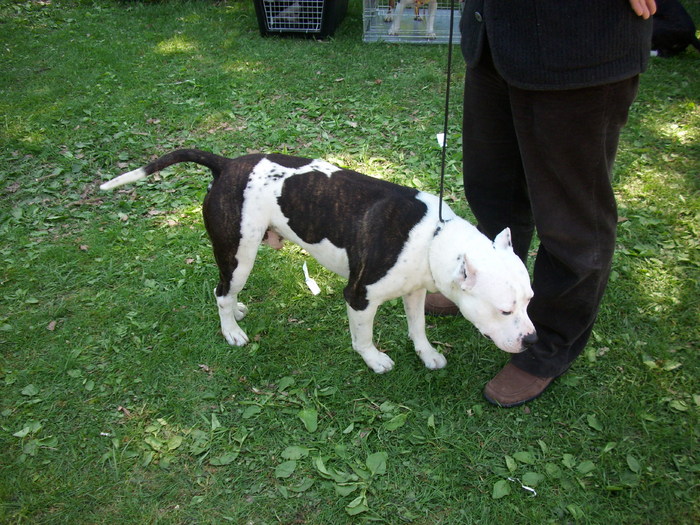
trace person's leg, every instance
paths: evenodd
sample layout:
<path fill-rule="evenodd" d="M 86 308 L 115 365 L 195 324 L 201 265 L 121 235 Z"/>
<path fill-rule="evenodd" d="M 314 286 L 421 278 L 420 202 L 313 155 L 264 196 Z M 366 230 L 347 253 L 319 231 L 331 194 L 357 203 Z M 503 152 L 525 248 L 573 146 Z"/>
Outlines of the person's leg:
<path fill-rule="evenodd" d="M 526 260 L 534 229 L 520 153 L 510 108 L 509 87 L 496 71 L 486 45 L 481 61 L 476 67 L 468 69 L 465 80 L 463 135 L 463 175 L 465 194 L 480 230 L 492 240 L 506 227 L 510 228 L 515 253 L 524 261 Z M 426 296 L 425 313 L 432 315 L 459 315 L 459 310 L 455 304 L 438 292 Z"/>
<path fill-rule="evenodd" d="M 518 368 L 536 376 L 550 378 L 563 374 L 584 348 L 590 335 L 608 281 L 616 238 L 617 210 L 611 183 L 612 167 L 617 149 L 620 132 L 626 122 L 629 108 L 636 95 L 639 78 L 598 87 L 566 91 L 548 92 L 510 89 L 515 125 L 527 178 L 533 213 L 540 243 L 534 269 L 533 284 L 534 296 L 529 308 L 529 314 L 535 325 L 540 341 L 524 352 L 513 356 L 511 362 Z"/>
<path fill-rule="evenodd" d="M 495 69 L 486 45 L 483 56 L 478 66 L 468 71 L 465 81 L 463 128 L 463 172 L 465 195 L 481 231 L 492 239 L 506 227 L 510 227 L 515 251 L 522 260 L 526 260 L 534 229 L 528 193 L 510 102 L 510 88 Z"/>

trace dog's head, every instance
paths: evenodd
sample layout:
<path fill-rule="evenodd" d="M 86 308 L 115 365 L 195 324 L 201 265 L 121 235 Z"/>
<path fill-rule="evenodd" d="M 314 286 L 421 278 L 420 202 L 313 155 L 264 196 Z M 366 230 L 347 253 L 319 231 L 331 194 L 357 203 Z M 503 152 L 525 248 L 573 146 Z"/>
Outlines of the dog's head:
<path fill-rule="evenodd" d="M 509 229 L 504 230 L 492 242 L 465 221 L 467 229 L 461 223 L 436 236 L 431 251 L 431 269 L 438 290 L 458 305 L 463 316 L 475 325 L 482 334 L 490 339 L 502 350 L 518 354 L 536 341 L 535 328 L 527 314 L 527 307 L 533 295 L 526 267 L 513 251 Z M 438 251 L 444 255 L 437 256 Z M 444 235 L 443 239 L 437 242 Z"/>

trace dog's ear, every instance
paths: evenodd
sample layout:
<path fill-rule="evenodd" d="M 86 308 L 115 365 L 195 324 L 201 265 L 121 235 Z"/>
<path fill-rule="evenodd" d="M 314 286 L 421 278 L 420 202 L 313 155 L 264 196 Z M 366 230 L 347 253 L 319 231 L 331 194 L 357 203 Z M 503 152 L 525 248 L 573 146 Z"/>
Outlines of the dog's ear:
<path fill-rule="evenodd" d="M 493 242 L 494 249 L 499 249 L 508 250 L 513 248 L 510 229 L 506 227 L 502 232 L 498 234 Z"/>
<path fill-rule="evenodd" d="M 472 289 L 476 282 L 477 270 L 470 262 L 466 255 L 461 255 L 459 258 L 459 263 L 455 275 L 454 280 L 462 290 L 466 291 Z"/>

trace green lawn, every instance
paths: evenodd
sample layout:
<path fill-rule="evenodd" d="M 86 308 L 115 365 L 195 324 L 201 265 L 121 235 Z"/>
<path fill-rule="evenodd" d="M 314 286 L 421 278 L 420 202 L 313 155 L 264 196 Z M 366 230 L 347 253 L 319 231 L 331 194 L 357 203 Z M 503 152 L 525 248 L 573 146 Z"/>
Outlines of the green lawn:
<path fill-rule="evenodd" d="M 264 246 L 242 298 L 252 309 L 242 325 L 253 340 L 246 348 L 230 348 L 221 337 L 213 292 L 218 276 L 198 209 L 211 175 L 190 165 L 179 165 L 145 181 L 110 193 L 99 193 L 98 184 L 176 147 L 198 147 L 233 157 L 251 151 L 279 151 L 324 158 L 372 175 L 433 192 L 439 189 L 440 153 L 434 134 L 442 130 L 447 47 L 362 43 L 362 2 L 351 0 L 348 15 L 332 40 L 260 38 L 252 2 L 8 1 L 0 4 L 0 523 L 144 523 L 337 524 L 369 522 L 426 524 L 575 523 L 606 524 L 690 524 L 700 521 L 699 386 L 700 206 L 700 54 L 690 49 L 677 58 L 653 60 L 623 136 L 615 175 L 621 218 L 614 273 L 594 335 L 582 358 L 544 396 L 525 407 L 499 410 L 482 400 L 482 387 L 508 359 L 463 319 L 429 319 L 429 336 L 449 358 L 445 370 L 428 371 L 412 352 L 400 300 L 384 304 L 377 319 L 376 341 L 398 364 L 384 376 L 372 373 L 351 349 L 340 280 L 290 244 L 280 253 Z M 469 218 L 462 191 L 459 137 L 464 63 L 455 52 L 446 189 L 449 204 Z M 323 292 L 314 298 L 305 287 L 301 266 L 305 260 Z M 700 2 L 685 2 L 700 23 Z"/>

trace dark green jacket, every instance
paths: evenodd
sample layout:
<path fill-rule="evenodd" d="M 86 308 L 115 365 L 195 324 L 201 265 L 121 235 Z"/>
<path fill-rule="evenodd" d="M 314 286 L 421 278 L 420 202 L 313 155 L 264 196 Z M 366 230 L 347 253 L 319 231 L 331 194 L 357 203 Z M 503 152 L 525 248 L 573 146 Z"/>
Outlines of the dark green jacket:
<path fill-rule="evenodd" d="M 626 0 L 466 0 L 460 24 L 462 52 L 469 67 L 477 64 L 487 36 L 495 66 L 505 80 L 518 88 L 539 90 L 587 87 L 619 81 L 637 75 L 646 69 L 650 53 L 652 19 L 644 20 L 636 15 Z"/>

